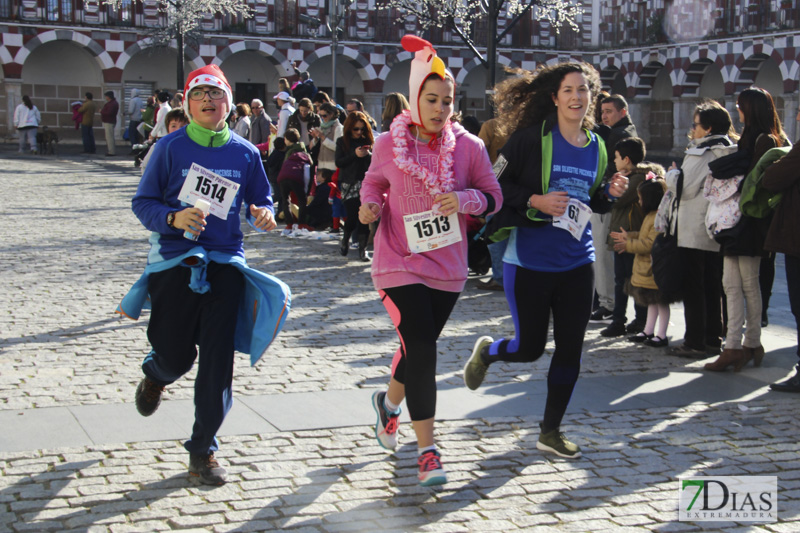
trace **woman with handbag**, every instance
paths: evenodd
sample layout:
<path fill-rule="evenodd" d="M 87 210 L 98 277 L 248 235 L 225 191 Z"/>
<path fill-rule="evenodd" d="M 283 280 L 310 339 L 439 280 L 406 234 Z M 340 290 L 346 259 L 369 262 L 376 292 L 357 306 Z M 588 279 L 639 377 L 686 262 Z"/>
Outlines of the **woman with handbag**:
<path fill-rule="evenodd" d="M 669 223 L 670 233 L 677 236 L 677 243 L 682 265 L 685 270 L 683 299 L 686 328 L 683 343 L 668 350 L 670 355 L 695 359 L 701 359 L 720 352 L 722 331 L 721 298 L 721 262 L 719 256 L 719 244 L 709 237 L 705 229 L 705 219 L 709 203 L 703 196 L 705 180 L 709 172 L 708 166 L 711 161 L 737 151 L 733 139 L 738 138 L 733 131 L 731 117 L 727 110 L 714 100 L 708 100 L 695 107 L 689 137 L 690 141 L 680 168 L 674 162 L 665 177 L 668 189 L 674 196 L 674 204 L 667 207 L 674 214 Z"/>
<path fill-rule="evenodd" d="M 761 342 L 762 303 L 759 282 L 759 269 L 763 252 L 763 245 L 772 216 L 760 218 L 742 215 L 734 227 L 718 232 L 714 238 L 720 243 L 723 256 L 723 268 L 722 283 L 726 297 L 727 313 L 727 330 L 724 349 L 717 360 L 704 366 L 708 371 L 723 371 L 732 366 L 735 371 L 739 371 L 752 359 L 755 366 L 760 366 L 765 352 Z M 712 176 L 719 179 L 720 175 L 733 179 L 748 175 L 766 152 L 772 148 L 784 146 L 788 142 L 770 94 L 763 89 L 752 87 L 741 92 L 737 100 L 739 118 L 744 127 L 738 146 L 739 150 L 736 155 L 728 156 L 727 161 L 717 160 L 718 166 L 712 163 Z M 734 166 L 734 157 L 738 162 L 739 171 L 725 171 Z M 744 340 L 741 332 L 744 325 L 745 329 Z"/>

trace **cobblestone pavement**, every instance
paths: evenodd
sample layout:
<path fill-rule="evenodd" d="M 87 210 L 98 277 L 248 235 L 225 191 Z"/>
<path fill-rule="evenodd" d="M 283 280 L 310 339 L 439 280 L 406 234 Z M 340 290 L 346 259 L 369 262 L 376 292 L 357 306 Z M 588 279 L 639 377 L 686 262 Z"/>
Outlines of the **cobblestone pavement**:
<path fill-rule="evenodd" d="M 198 486 L 186 477 L 187 455 L 177 440 L 0 453 L 0 531 L 159 531 L 163 530 L 242 531 L 292 530 L 299 531 L 653 531 L 799 531 L 800 471 L 797 447 L 797 396 L 766 393 L 747 404 L 746 411 L 730 403 L 612 412 L 585 412 L 567 417 L 564 430 L 584 448 L 584 457 L 575 461 L 552 459 L 535 450 L 539 421 L 531 418 L 489 418 L 443 422 L 436 428 L 450 482 L 437 490 L 416 486 L 414 438 L 408 424 L 402 425 L 400 451 L 390 456 L 375 444 L 372 428 L 363 426 L 223 438 L 219 458 L 229 465 L 231 481 L 221 489 Z M 146 350 L 146 317 L 136 322 L 114 316 L 113 309 L 144 267 L 148 235 L 129 209 L 139 176 L 128 160 L 64 155 L 57 158 L 18 157 L 0 147 L 0 182 L 4 191 L 0 245 L 4 276 L 0 280 L 0 410 L 9 411 L 57 406 L 131 402 Z M 260 363 L 250 368 L 247 356 L 237 354 L 234 389 L 237 396 L 382 387 L 397 339 L 371 284 L 368 265 L 339 256 L 336 243 L 283 238 L 276 233 L 245 235 L 248 263 L 285 280 L 293 289 L 293 308 L 283 332 Z M 690 475 L 778 475 L 780 522 L 750 526 L 743 524 L 677 522 L 677 476 Z M 502 294 L 474 290 L 469 282 L 439 343 L 439 387 L 460 387 L 463 362 L 478 335 L 504 336 L 514 332 Z M 621 375 L 697 369 L 703 365 L 599 336 L 599 327 L 589 326 L 582 376 Z M 487 384 L 546 379 L 547 356 L 531 367 L 496 365 L 487 378 Z M 184 379 L 169 388 L 165 400 L 192 398 L 192 379 Z M 794 340 L 794 329 L 768 330 L 789 346 Z"/>

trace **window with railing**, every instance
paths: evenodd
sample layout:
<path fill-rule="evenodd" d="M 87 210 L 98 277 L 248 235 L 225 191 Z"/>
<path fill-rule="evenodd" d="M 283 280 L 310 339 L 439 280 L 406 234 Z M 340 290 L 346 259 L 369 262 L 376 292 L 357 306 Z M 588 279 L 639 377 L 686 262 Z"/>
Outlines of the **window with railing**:
<path fill-rule="evenodd" d="M 400 33 L 401 25 L 397 23 L 398 15 L 396 8 L 383 7 L 378 4 L 375 11 L 375 38 L 377 41 L 396 42 L 400 40 Z"/>
<path fill-rule="evenodd" d="M 0 0 L 0 18 L 8 19 L 12 19 L 17 18 L 19 6 L 19 0 Z"/>
<path fill-rule="evenodd" d="M 275 0 L 274 9 L 275 33 L 279 35 L 296 35 L 298 26 L 298 2 L 295 0 Z"/>
<path fill-rule="evenodd" d="M 120 8 L 114 8 L 111 6 L 107 6 L 107 19 L 109 24 L 120 26 L 132 26 L 134 23 L 134 5 L 132 0 L 121 0 Z"/>
<path fill-rule="evenodd" d="M 73 0 L 45 0 L 45 19 L 50 22 L 69 22 L 73 21 Z"/>

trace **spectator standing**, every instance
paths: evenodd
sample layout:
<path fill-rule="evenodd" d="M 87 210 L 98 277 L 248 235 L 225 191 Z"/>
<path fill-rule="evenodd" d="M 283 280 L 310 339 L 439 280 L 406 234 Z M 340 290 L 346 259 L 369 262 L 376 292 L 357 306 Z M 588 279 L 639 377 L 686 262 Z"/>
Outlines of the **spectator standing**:
<path fill-rule="evenodd" d="M 15 108 L 13 120 L 18 133 L 19 147 L 18 152 L 23 154 L 26 142 L 29 144 L 31 153 L 37 154 L 37 143 L 36 136 L 41 119 L 40 113 L 38 109 L 32 102 L 28 95 L 24 95 L 20 104 Z"/>
<path fill-rule="evenodd" d="M 614 306 L 614 253 L 606 248 L 606 238 L 610 231 L 610 213 L 601 214 L 593 212 L 590 221 L 592 229 L 593 244 L 596 256 L 595 265 L 595 297 L 593 303 L 593 311 L 590 319 L 590 323 L 610 323 L 612 318 Z M 597 134 L 607 143 L 610 132 L 610 127 L 604 124 L 602 118 L 602 102 L 611 95 L 605 91 L 600 91 L 596 97 L 594 110 L 595 124 L 593 131 Z"/>
<path fill-rule="evenodd" d="M 256 146 L 268 142 L 270 137 L 270 124 L 271 120 L 263 108 L 263 102 L 259 99 L 253 99 L 250 105 L 253 117 L 251 119 L 249 141 Z"/>
<path fill-rule="evenodd" d="M 310 142 L 312 138 L 309 134 L 309 130 L 320 127 L 321 122 L 319 116 L 313 110 L 310 98 L 304 98 L 298 101 L 298 105 L 296 111 L 290 116 L 287 128 L 295 128 L 300 134 L 300 139 L 306 146 L 310 146 Z M 312 158 L 316 161 L 315 155 L 312 151 Z"/>
<path fill-rule="evenodd" d="M 277 128 L 275 132 L 277 137 L 283 137 L 287 128 L 289 119 L 296 109 L 293 106 L 294 100 L 288 92 L 282 91 L 273 97 L 279 109 Z"/>
<path fill-rule="evenodd" d="M 727 110 L 714 100 L 708 100 L 696 106 L 693 112 L 693 122 L 689 135 L 690 140 L 680 169 L 673 163 L 665 177 L 668 188 L 674 195 L 672 202 L 667 208 L 668 213 L 675 209 L 675 216 L 670 222 L 672 229 L 670 233 L 677 236 L 679 255 L 686 271 L 683 296 L 685 328 L 683 343 L 668 350 L 669 355 L 702 360 L 709 354 L 715 355 L 719 353 L 722 333 L 721 286 L 722 269 L 719 254 L 720 245 L 709 236 L 705 228 L 705 220 L 710 202 L 703 196 L 704 185 L 709 172 L 709 163 L 738 150 L 732 139 L 739 139 L 733 130 L 731 118 Z"/>
<path fill-rule="evenodd" d="M 318 145 L 318 151 L 317 166 L 320 168 L 326 168 L 336 172 L 337 169 L 335 160 L 335 156 L 337 145 L 337 141 L 341 136 L 344 128 L 338 119 L 338 113 L 335 107 L 329 102 L 324 102 L 319 108 L 318 112 L 321 122 L 320 127 L 315 129 L 310 130 L 309 134 L 313 137 L 312 145 Z M 325 94 L 320 91 L 318 94 Z"/>
<path fill-rule="evenodd" d="M 375 121 L 364 109 L 363 103 L 357 99 L 352 99 L 347 102 L 345 109 L 347 115 L 353 112 L 357 111 L 363 113 L 367 118 L 370 126 L 373 132 L 377 132 L 377 124 Z"/>
<path fill-rule="evenodd" d="M 315 96 L 318 90 L 307 71 L 304 71 L 299 73 L 300 80 L 292 90 L 292 94 L 296 101 L 299 102 L 303 99 L 306 98 L 310 100 Z"/>
<path fill-rule="evenodd" d="M 139 97 L 139 90 L 134 87 L 131 91 L 131 98 L 128 103 L 126 115 L 129 117 L 128 132 L 128 139 L 132 147 L 136 144 L 140 144 L 140 136 L 137 128 L 142 121 L 142 113 L 145 106 L 141 97 Z"/>
<path fill-rule="evenodd" d="M 646 322 L 647 308 L 634 304 L 635 316 L 629 325 L 625 326 L 628 299 L 624 291 L 625 281 L 632 276 L 633 257 L 617 254 L 613 254 L 614 305 L 609 326 L 601 331 L 601 335 L 609 337 L 638 333 L 642 331 Z M 622 95 L 614 94 L 603 100 L 601 104 L 601 113 L 603 124 L 609 128 L 608 137 L 605 145 L 608 157 L 608 165 L 605 175 L 607 182 L 618 170 L 614 161 L 615 147 L 620 140 L 631 137 L 638 137 L 636 128 L 628 114 L 628 103 Z M 597 229 L 604 232 L 603 238 L 608 239 L 608 231 L 620 231 L 610 220 L 615 215 L 612 209 L 606 230 L 603 219 Z M 625 206 L 637 203 L 636 190 L 637 184 L 631 184 L 628 190 L 628 197 L 621 201 Z M 599 321 L 606 312 L 599 309 L 594 318 Z M 602 271 L 600 276 L 608 276 L 608 272 Z M 624 206 L 615 205 L 614 209 L 618 210 Z M 613 248 L 613 243 L 609 242 L 609 250 Z M 639 216 L 638 225 L 644 217 Z M 601 268 L 607 265 L 601 261 Z M 591 225 L 594 233 L 595 226 Z"/>
<path fill-rule="evenodd" d="M 395 92 L 387 94 L 384 104 L 384 108 L 381 117 L 381 131 L 384 132 L 388 131 L 394 118 L 404 110 L 406 110 L 410 108 L 408 101 L 402 93 Z"/>
<path fill-rule="evenodd" d="M 350 236 L 354 234 L 359 245 L 359 258 L 365 262 L 369 260 L 366 249 L 369 235 L 369 226 L 359 222 L 359 211 L 361 204 L 360 194 L 362 182 L 371 162 L 374 138 L 365 114 L 354 110 L 348 117 L 344 124 L 342 136 L 336 140 L 335 163 L 339 171 L 338 185 L 341 193 L 341 197 L 347 214 L 345 222 L 343 235 L 340 245 L 340 253 L 344 256 L 348 255 Z"/>
<path fill-rule="evenodd" d="M 86 99 L 77 111 L 82 114 L 81 128 L 83 147 L 83 153 L 92 154 L 96 153 L 96 147 L 93 130 L 94 121 L 94 117 L 96 110 L 96 105 L 93 99 L 93 95 L 90 91 L 85 94 Z"/>
<path fill-rule="evenodd" d="M 477 288 L 487 290 L 499 291 L 503 290 L 503 257 L 509 240 L 503 239 L 496 242 L 489 242 L 488 248 L 492 263 L 492 273 L 490 279 L 485 281 L 481 281 L 476 284 Z M 483 142 L 486 148 L 491 163 L 494 165 L 497 159 L 499 150 L 504 146 L 509 137 L 499 130 L 499 118 L 495 117 L 485 122 L 481 127 L 478 136 Z"/>
<path fill-rule="evenodd" d="M 113 91 L 107 91 L 104 95 L 106 102 L 100 112 L 105 134 L 105 138 L 107 147 L 107 156 L 114 156 L 116 151 L 115 138 L 115 129 L 117 117 L 119 110 L 119 104 L 115 97 Z"/>
<path fill-rule="evenodd" d="M 727 329 L 723 351 L 717 360 L 704 366 L 706 370 L 721 371 L 732 365 L 736 372 L 753 359 L 755 366 L 760 366 L 765 352 L 761 342 L 761 330 L 762 306 L 759 282 L 759 269 L 764 251 L 763 246 L 772 216 L 758 218 L 742 214 L 735 227 L 717 232 L 714 238 L 720 243 L 723 256 L 722 284 L 726 298 L 727 314 Z M 774 105 L 771 95 L 763 89 L 752 87 L 742 91 L 736 100 L 739 118 L 744 128 L 737 144 L 738 152 L 710 163 L 713 178 L 721 178 L 729 164 L 737 160 L 741 169 L 726 176 L 730 179 L 737 175 L 747 176 L 768 150 L 789 144 Z M 743 325 L 745 329 L 744 340 L 742 336 Z"/>
<path fill-rule="evenodd" d="M 172 107 L 169 104 L 170 96 L 168 92 L 164 91 L 158 94 L 158 108 L 156 109 L 155 122 L 154 128 L 151 132 L 151 138 L 156 139 L 167 135 L 166 117 Z"/>
<path fill-rule="evenodd" d="M 762 180 L 762 187 L 773 193 L 783 193 L 783 198 L 777 206 L 769 228 L 764 246 L 765 250 L 784 254 L 787 286 L 790 308 L 796 322 L 796 354 L 800 359 L 800 171 L 800 143 L 796 143 L 786 156 L 765 170 Z M 800 361 L 794 366 L 795 373 L 787 379 L 771 384 L 771 390 L 781 392 L 800 393 Z"/>
<path fill-rule="evenodd" d="M 237 117 L 233 128 L 234 131 L 243 138 L 249 140 L 251 125 L 251 120 L 250 116 L 251 112 L 249 104 L 244 103 L 237 104 L 235 109 Z"/>

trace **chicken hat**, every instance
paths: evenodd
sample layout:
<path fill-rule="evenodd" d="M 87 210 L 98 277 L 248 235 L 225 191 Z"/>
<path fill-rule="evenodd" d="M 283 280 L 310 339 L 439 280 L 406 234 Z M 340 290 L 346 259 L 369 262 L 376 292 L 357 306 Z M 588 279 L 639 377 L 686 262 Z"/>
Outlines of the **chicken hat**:
<path fill-rule="evenodd" d="M 435 50 L 430 42 L 414 35 L 405 35 L 401 40 L 401 44 L 406 51 L 414 52 L 415 56 L 411 63 L 409 82 L 409 99 L 411 118 L 414 124 L 422 127 L 422 122 L 419 110 L 419 102 L 423 85 L 426 79 L 432 75 L 436 75 L 441 79 L 449 78 L 455 84 L 454 76 L 446 68 L 443 61 L 437 56 Z"/>
<path fill-rule="evenodd" d="M 199 86 L 211 86 L 224 90 L 229 113 L 232 108 L 232 90 L 224 74 L 216 64 L 212 64 L 195 70 L 189 74 L 184 90 L 183 108 L 187 116 L 191 119 L 191 115 L 189 109 L 189 93 L 192 88 Z"/>

